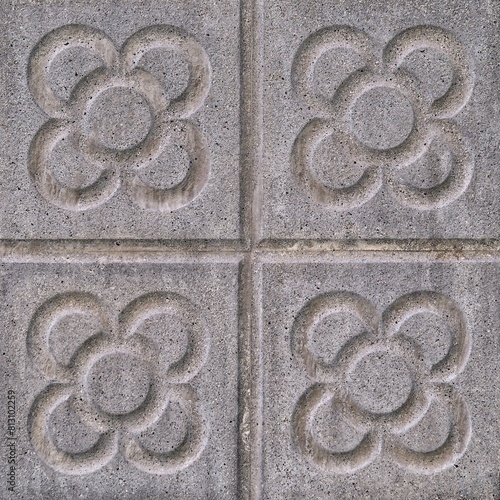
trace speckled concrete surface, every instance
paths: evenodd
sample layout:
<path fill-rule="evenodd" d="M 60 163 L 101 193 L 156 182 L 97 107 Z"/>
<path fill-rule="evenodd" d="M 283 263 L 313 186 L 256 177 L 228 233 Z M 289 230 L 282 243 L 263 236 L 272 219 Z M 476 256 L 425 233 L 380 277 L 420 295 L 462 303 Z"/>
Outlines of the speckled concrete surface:
<path fill-rule="evenodd" d="M 262 233 L 265 238 L 473 238 L 498 237 L 500 228 L 498 216 L 499 200 L 495 190 L 499 179 L 496 93 L 498 86 L 498 55 L 495 51 L 498 31 L 498 16 L 494 3 L 477 0 L 460 4 L 456 2 L 307 2 L 280 1 L 267 3 L 265 7 L 264 89 L 264 151 L 263 162 L 264 212 Z"/>
<path fill-rule="evenodd" d="M 0 0 L 0 291 L 0 373 L 3 407 L 0 499 L 213 499 L 500 499 L 499 363 L 500 293 L 498 78 L 499 4 L 489 0 L 444 1 L 350 0 L 331 2 L 240 0 L 195 1 L 127 0 Z"/>
<path fill-rule="evenodd" d="M 9 379 L 8 389 L 15 391 L 16 411 L 17 486 L 15 498 L 205 498 L 215 495 L 221 498 L 235 498 L 237 479 L 238 366 L 237 355 L 237 264 L 161 265 L 12 265 L 2 267 L 2 282 L 10 303 L 4 303 L 2 330 L 10 332 L 2 355 Z"/>
<path fill-rule="evenodd" d="M 238 219 L 239 186 L 239 46 L 238 39 L 239 13 L 237 1 L 225 1 L 201 4 L 197 2 L 174 2 L 167 8 L 160 2 L 16 2 L 4 17 L 6 50 L 1 53 L 6 96 L 4 114 L 9 125 L 5 130 L 2 157 L 2 211 L 8 217 L 2 217 L 1 235 L 6 238 L 115 238 L 172 239 L 237 238 L 239 233 Z M 29 164 L 31 177 L 15 165 Z M 185 208 L 166 214 L 171 208 Z"/>
<path fill-rule="evenodd" d="M 498 266 L 487 264 L 385 264 L 320 262 L 319 263 L 264 263 L 262 267 L 263 295 L 262 314 L 264 370 L 263 441 L 265 498 L 498 498 L 498 374 L 490 369 L 498 361 L 498 338 L 495 325 L 499 322 Z"/>

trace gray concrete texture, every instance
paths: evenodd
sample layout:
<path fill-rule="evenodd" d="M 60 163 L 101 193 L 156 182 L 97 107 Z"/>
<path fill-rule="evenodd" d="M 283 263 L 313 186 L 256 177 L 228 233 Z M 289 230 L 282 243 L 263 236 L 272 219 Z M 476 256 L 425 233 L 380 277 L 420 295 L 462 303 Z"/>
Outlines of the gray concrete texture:
<path fill-rule="evenodd" d="M 177 0 L 0 0 L 0 339 L 1 421 L 0 499 L 390 499 L 500 500 L 500 283 L 499 52 L 499 3 L 488 0 L 401 1 Z"/>

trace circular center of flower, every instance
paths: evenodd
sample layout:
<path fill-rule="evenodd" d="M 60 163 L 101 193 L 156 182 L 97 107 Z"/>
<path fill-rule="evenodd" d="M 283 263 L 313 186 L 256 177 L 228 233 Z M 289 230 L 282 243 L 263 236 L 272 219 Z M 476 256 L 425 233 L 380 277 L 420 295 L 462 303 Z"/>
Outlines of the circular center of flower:
<path fill-rule="evenodd" d="M 385 352 L 370 353 L 360 360 L 351 374 L 348 382 L 349 390 L 354 401 L 367 410 L 373 413 L 389 413 L 399 408 L 409 397 L 412 387 L 411 375 L 406 365 L 402 359 Z"/>
<path fill-rule="evenodd" d="M 95 363 L 89 373 L 88 384 L 89 395 L 91 399 L 103 412 L 113 415 L 123 415 L 131 412 L 140 406 L 145 400 L 150 389 L 151 381 L 147 367 L 137 358 L 131 355 L 119 353 L 103 357 Z"/>
<path fill-rule="evenodd" d="M 146 136 L 151 127 L 152 121 L 151 113 L 146 99 L 133 89 L 114 87 L 103 92 L 93 101 L 87 121 L 90 131 L 98 142 L 111 149 L 120 150 L 128 149 L 140 143 Z"/>
<path fill-rule="evenodd" d="M 351 113 L 351 126 L 358 139 L 368 147 L 379 150 L 389 149 L 398 146 L 409 136 L 414 124 L 414 117 L 411 103 L 402 93 L 395 89 L 384 87 L 378 87 L 369 90 L 363 94 L 356 100 Z"/>

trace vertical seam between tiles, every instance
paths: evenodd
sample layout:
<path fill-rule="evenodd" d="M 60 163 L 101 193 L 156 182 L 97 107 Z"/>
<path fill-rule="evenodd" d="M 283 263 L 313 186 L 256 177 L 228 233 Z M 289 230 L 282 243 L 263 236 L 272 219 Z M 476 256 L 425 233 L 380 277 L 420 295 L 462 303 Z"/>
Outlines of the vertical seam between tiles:
<path fill-rule="evenodd" d="M 239 443 L 238 468 L 239 479 L 238 492 L 238 498 L 256 500 L 261 497 L 261 472 L 262 468 L 261 449 L 262 405 L 262 383 L 260 339 L 261 331 L 259 327 L 260 320 L 261 280 L 260 269 L 255 267 L 252 255 L 247 254 L 241 263 L 239 275 L 240 280 L 239 335 L 238 347 L 239 351 Z"/>
<path fill-rule="evenodd" d="M 262 31 L 263 29 L 262 0 L 241 0 L 240 19 L 240 28 L 241 45 L 240 54 L 241 78 L 240 101 L 241 106 L 240 117 L 240 158 L 241 236 L 250 252 L 256 245 L 260 237 L 262 183 L 260 173 L 260 166 L 262 158 L 262 82 L 261 72 L 263 55 Z"/>
<path fill-rule="evenodd" d="M 239 357 L 240 366 L 239 375 L 239 472 L 238 498 L 259 499 L 261 495 L 261 472 L 262 468 L 261 445 L 261 365 L 260 332 L 258 322 L 260 302 L 260 277 L 255 268 L 255 253 L 260 237 L 262 194 L 261 168 L 262 152 L 262 90 L 263 32 L 263 0 L 240 0 L 240 58 L 240 86 L 240 173 L 241 239 L 247 252 L 240 266 Z"/>

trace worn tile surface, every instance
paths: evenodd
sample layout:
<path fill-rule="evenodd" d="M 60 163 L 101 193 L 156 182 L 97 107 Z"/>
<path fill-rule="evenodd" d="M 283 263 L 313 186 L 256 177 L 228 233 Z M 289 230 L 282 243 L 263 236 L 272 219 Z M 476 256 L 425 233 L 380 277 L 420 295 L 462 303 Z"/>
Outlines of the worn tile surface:
<path fill-rule="evenodd" d="M 262 235 L 266 238 L 455 238 L 476 238 L 498 236 L 500 228 L 498 217 L 499 201 L 495 186 L 499 178 L 495 96 L 498 79 L 496 43 L 498 28 L 498 14 L 492 3 L 479 0 L 463 2 L 445 1 L 435 5 L 427 1 L 405 2 L 391 0 L 387 2 L 268 2 L 265 7 L 264 101 L 263 205 Z"/>
<path fill-rule="evenodd" d="M 3 405 L 0 499 L 313 499 L 500 499 L 499 401 L 500 259 L 498 88 L 499 4 L 490 0 L 401 1 L 177 0 L 0 0 L 0 383 Z"/>
<path fill-rule="evenodd" d="M 484 369 L 498 364 L 499 280 L 498 266 L 489 265 L 407 264 L 263 264 L 262 338 L 264 366 L 263 401 L 264 498 L 497 498 L 499 491 L 498 457 L 500 452 L 496 424 L 499 376 L 495 370 Z"/>
<path fill-rule="evenodd" d="M 2 310 L 2 352 L 7 388 L 15 392 L 16 408 L 17 493 L 19 498 L 137 498 L 147 494 L 151 498 L 235 498 L 237 479 L 238 364 L 237 359 L 237 264 L 179 265 L 82 266 L 33 264 L 29 265 L 5 265 L 1 271 L 2 294 L 6 297 Z"/>

